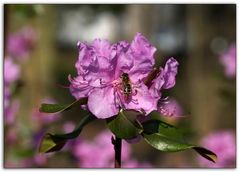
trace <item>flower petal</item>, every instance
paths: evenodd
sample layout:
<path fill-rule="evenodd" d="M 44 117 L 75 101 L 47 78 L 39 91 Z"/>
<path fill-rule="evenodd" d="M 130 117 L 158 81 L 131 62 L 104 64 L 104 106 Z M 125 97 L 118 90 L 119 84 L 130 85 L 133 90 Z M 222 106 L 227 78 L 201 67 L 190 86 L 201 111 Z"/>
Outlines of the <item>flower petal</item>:
<path fill-rule="evenodd" d="M 70 83 L 71 83 L 69 89 L 70 87 L 70 91 L 73 96 L 77 99 L 81 98 L 86 97 L 88 96 L 93 87 L 89 86 L 89 84 L 86 80 L 85 82 L 81 76 L 79 76 L 75 78 L 73 80 L 69 74 L 69 78 L 68 76 Z"/>
<path fill-rule="evenodd" d="M 115 72 L 115 79 L 120 78 L 121 74 L 124 73 L 129 73 L 129 71 L 133 66 L 133 62 L 132 58 L 127 55 L 128 54 L 122 53 L 118 56 Z"/>
<path fill-rule="evenodd" d="M 161 93 L 160 91 L 165 81 L 162 75 L 160 74 L 164 73 L 161 71 L 164 69 L 160 68 L 160 71 L 155 79 L 153 80 L 151 85 L 149 91 L 152 96 L 156 98 L 160 98 L 161 97 Z"/>
<path fill-rule="evenodd" d="M 96 56 L 94 56 L 94 52 L 93 47 L 91 47 L 84 43 L 80 42 L 78 42 L 77 45 L 79 50 L 79 54 L 78 59 L 75 65 L 76 68 L 78 72 L 78 75 L 85 74 L 89 71 L 89 68 L 91 68 L 91 70 L 94 70 L 97 63 L 96 60 Z"/>
<path fill-rule="evenodd" d="M 151 85 L 149 90 L 152 96 L 153 96 L 156 98 L 160 98 L 161 96 L 161 89 L 167 89 L 172 88 L 175 84 L 176 80 L 176 76 L 178 68 L 178 62 L 172 57 L 167 61 L 165 66 L 163 70 L 163 68 L 160 68 L 159 73 L 156 78 L 152 81 L 152 85 Z"/>
<path fill-rule="evenodd" d="M 146 112 L 146 115 L 150 113 L 151 111 L 156 110 L 157 110 L 157 99 L 153 98 L 149 92 L 148 88 L 142 83 L 135 89 L 133 89 L 133 93 L 136 89 L 136 95 L 132 95 L 132 100 L 128 102 L 125 101 L 124 104 L 125 108 L 128 109 L 132 109 L 136 110 L 140 112 L 143 110 Z M 133 94 L 135 94 L 134 92 Z"/>
<path fill-rule="evenodd" d="M 131 44 L 128 53 L 129 54 L 132 56 L 134 62 L 134 66 L 133 67 L 129 72 L 129 73 L 131 76 L 131 80 L 133 80 L 135 82 L 144 78 L 150 73 L 155 62 L 154 55 L 155 51 L 156 53 L 156 48 L 152 46 L 148 40 L 140 33 L 137 33 L 134 38 L 134 39 Z"/>
<path fill-rule="evenodd" d="M 107 118 L 111 117 L 118 114 L 119 110 L 116 105 L 115 100 L 115 96 L 113 87 L 109 86 L 102 88 L 95 88 L 91 93 L 88 98 L 88 107 L 91 112 L 98 118 L 104 119 Z"/>
<path fill-rule="evenodd" d="M 95 39 L 92 44 L 92 45 L 94 48 L 95 50 L 95 52 L 98 56 L 107 57 L 105 58 L 111 57 L 112 52 L 112 48 L 111 45 L 109 41 L 104 39 Z M 108 58 L 110 59 L 112 58 Z"/>
<path fill-rule="evenodd" d="M 165 89 L 167 89 L 172 88 L 175 84 L 176 80 L 176 76 L 178 68 L 179 63 L 172 57 L 166 62 L 166 64 L 161 74 L 162 75 L 164 79 L 164 83 L 162 87 Z"/>
<path fill-rule="evenodd" d="M 91 46 L 81 42 L 78 42 L 79 54 L 78 60 L 75 65 L 76 68 L 78 72 L 78 75 L 80 75 L 85 78 L 84 79 L 88 81 L 90 85 L 96 85 L 96 79 L 99 86 L 100 80 L 105 83 L 110 82 L 113 78 L 114 76 L 112 71 L 114 70 L 112 61 L 113 57 L 115 57 L 116 50 L 112 47 L 108 41 L 96 39 Z"/>
<path fill-rule="evenodd" d="M 150 61 L 153 65 L 155 61 L 153 57 L 153 56 L 156 51 L 156 48 L 152 46 L 148 40 L 140 33 L 137 33 L 134 38 L 134 39 L 131 44 L 130 49 L 131 49 L 133 54 L 138 58 L 137 60 L 145 61 L 146 59 L 150 60 Z"/>

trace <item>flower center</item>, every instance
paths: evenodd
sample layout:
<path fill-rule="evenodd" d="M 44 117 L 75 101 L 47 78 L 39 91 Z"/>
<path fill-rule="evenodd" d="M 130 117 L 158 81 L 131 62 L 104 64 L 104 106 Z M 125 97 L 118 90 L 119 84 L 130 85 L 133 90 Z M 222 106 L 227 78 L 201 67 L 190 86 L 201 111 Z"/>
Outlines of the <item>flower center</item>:
<path fill-rule="evenodd" d="M 115 98 L 116 106 L 119 106 L 123 109 L 127 109 L 127 104 L 129 104 L 131 102 L 135 104 L 138 104 L 138 100 L 133 98 L 137 93 L 137 90 L 134 83 L 133 85 L 130 81 L 128 74 L 124 73 L 120 76 L 120 77 L 112 82 L 112 86 L 114 89 L 114 94 Z"/>

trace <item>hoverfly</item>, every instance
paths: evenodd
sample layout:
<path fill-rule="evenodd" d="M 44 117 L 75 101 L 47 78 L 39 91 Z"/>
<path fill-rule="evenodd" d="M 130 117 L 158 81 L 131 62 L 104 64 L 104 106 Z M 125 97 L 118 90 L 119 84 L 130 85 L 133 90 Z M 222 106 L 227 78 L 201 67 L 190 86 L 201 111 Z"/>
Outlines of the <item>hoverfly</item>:
<path fill-rule="evenodd" d="M 122 73 L 121 77 L 122 83 L 122 91 L 125 99 L 128 100 L 129 100 L 130 96 L 131 98 L 132 92 L 132 88 L 131 83 L 129 77 L 130 76 L 126 73 Z"/>

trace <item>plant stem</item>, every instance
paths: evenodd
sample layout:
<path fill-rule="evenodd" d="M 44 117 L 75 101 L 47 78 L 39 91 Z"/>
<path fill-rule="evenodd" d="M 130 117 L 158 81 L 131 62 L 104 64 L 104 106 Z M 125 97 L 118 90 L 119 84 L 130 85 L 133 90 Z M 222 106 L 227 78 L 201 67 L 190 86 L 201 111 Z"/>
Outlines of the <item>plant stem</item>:
<path fill-rule="evenodd" d="M 117 137 L 116 136 L 114 141 L 113 141 L 115 153 L 115 168 L 121 168 L 121 155 L 122 143 L 122 139 L 121 139 Z"/>

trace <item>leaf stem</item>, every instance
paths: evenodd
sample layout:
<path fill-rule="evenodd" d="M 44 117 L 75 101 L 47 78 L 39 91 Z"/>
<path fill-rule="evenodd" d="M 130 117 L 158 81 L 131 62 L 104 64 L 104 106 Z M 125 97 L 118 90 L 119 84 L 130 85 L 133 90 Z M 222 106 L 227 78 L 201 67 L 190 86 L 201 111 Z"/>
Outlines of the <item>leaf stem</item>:
<path fill-rule="evenodd" d="M 115 140 L 113 140 L 114 147 L 115 153 L 115 168 L 121 168 L 121 155 L 122 143 L 122 139 L 117 137 L 116 135 Z"/>

